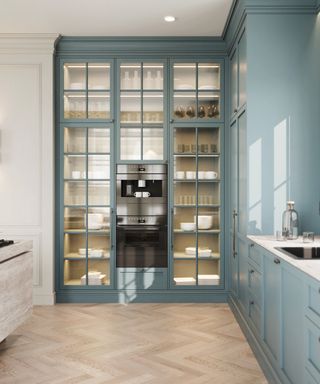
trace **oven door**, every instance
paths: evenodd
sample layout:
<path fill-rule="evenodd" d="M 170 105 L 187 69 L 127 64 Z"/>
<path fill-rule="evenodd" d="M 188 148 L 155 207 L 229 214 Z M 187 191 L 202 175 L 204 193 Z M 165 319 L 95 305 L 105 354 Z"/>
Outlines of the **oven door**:
<path fill-rule="evenodd" d="M 117 248 L 116 267 L 134 267 L 138 268 L 145 267 L 167 268 L 167 226 L 147 225 L 117 225 Z"/>

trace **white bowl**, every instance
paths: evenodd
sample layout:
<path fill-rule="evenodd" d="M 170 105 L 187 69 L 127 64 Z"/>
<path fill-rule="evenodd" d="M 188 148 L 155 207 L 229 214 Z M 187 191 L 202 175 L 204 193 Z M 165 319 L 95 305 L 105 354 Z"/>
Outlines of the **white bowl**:
<path fill-rule="evenodd" d="M 198 229 L 208 229 L 212 228 L 213 222 L 213 216 L 211 215 L 199 215 L 198 218 Z M 194 216 L 194 222 L 196 222 L 196 216 Z"/>
<path fill-rule="evenodd" d="M 217 179 L 218 175 L 217 172 L 213 171 L 206 171 L 205 174 L 205 178 L 208 179 Z"/>
<path fill-rule="evenodd" d="M 185 177 L 185 172 L 183 171 L 178 171 L 177 173 L 176 171 L 175 178 L 178 179 L 184 179 Z"/>
<path fill-rule="evenodd" d="M 205 179 L 206 175 L 206 172 L 204 171 L 198 171 L 198 178 L 201 179 Z"/>
<path fill-rule="evenodd" d="M 181 230 L 186 231 L 191 231 L 195 230 L 195 223 L 189 222 L 182 222 L 181 224 L 180 222 L 180 226 Z"/>

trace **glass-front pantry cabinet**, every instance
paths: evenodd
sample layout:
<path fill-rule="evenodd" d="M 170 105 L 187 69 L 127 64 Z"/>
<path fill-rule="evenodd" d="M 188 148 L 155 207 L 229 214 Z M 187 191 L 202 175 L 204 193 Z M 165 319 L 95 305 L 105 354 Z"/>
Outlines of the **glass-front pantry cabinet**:
<path fill-rule="evenodd" d="M 163 44 L 142 41 L 132 45 L 132 52 L 128 52 L 129 43 L 119 42 L 120 48 L 106 39 L 63 38 L 57 45 L 56 60 L 56 267 L 56 290 L 58 302 L 87 301 L 98 302 L 119 301 L 122 293 L 126 300 L 172 301 L 187 300 L 191 292 L 193 300 L 215 301 L 214 296 L 224 292 L 224 181 L 224 58 L 213 59 L 209 52 L 209 43 L 205 49 L 206 55 L 186 54 L 186 45 L 177 48 L 177 59 L 164 53 Z M 150 164 L 164 164 L 167 171 L 167 189 L 168 267 L 161 284 L 136 284 L 130 281 L 126 287 L 117 282 L 116 251 L 116 224 L 117 220 L 116 171 L 118 164 Z M 152 272 L 145 268 L 138 271 L 140 280 L 153 278 Z M 138 286 L 147 286 L 144 291 L 128 292 Z M 139 45 L 139 54 L 132 55 Z"/>

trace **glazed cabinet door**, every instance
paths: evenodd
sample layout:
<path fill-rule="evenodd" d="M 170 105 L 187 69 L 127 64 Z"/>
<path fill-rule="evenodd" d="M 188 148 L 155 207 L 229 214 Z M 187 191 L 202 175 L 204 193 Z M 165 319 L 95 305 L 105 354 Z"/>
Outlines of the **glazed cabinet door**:
<path fill-rule="evenodd" d="M 175 122 L 193 122 L 195 121 L 210 122 L 218 121 L 223 119 L 221 87 L 222 71 L 222 64 L 218 62 L 206 61 L 199 61 L 195 62 L 191 61 L 174 61 L 171 68 L 172 76 L 172 86 L 173 92 L 171 106 L 171 119 Z"/>
<path fill-rule="evenodd" d="M 172 229 L 173 283 L 174 287 L 191 286 L 213 287 L 221 285 L 221 265 L 220 261 L 221 251 L 221 174 L 220 139 L 221 131 L 220 126 L 214 126 L 207 127 L 185 126 L 172 126 L 173 153 L 172 158 L 173 167 L 172 172 Z"/>
<path fill-rule="evenodd" d="M 63 286 L 110 286 L 110 275 L 111 237 L 110 233 L 111 221 L 110 177 L 111 165 L 110 143 L 111 139 L 111 126 L 76 126 L 71 125 L 61 127 L 61 134 L 63 138 L 63 215 Z"/>
<path fill-rule="evenodd" d="M 82 62 L 70 61 L 63 63 L 63 78 L 61 86 L 63 90 L 62 114 L 61 118 L 64 120 L 73 120 L 77 121 L 86 120 L 100 121 L 105 120 L 111 121 L 112 117 L 111 88 L 111 62 Z"/>
<path fill-rule="evenodd" d="M 120 137 L 118 145 L 119 151 L 118 160 L 125 162 L 131 161 L 152 162 L 164 162 L 166 157 L 165 148 L 165 109 L 164 111 L 166 93 L 164 76 L 165 72 L 165 67 L 164 62 L 134 62 L 122 61 L 119 65 L 119 116 L 120 128 L 119 126 Z"/>

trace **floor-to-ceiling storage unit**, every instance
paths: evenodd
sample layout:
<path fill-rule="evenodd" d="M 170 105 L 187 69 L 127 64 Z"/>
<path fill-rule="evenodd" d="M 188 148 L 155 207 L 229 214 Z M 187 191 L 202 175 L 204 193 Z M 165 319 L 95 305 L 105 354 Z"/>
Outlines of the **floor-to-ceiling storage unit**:
<path fill-rule="evenodd" d="M 144 301 L 151 300 L 166 301 L 185 300 L 218 301 L 225 300 L 224 230 L 224 56 L 214 56 L 209 40 L 204 42 L 199 39 L 193 42 L 184 39 L 162 42 L 119 40 L 119 46 L 115 49 L 116 40 L 98 39 L 62 38 L 57 46 L 56 65 L 56 225 L 57 243 L 56 284 L 58 301 Z M 163 164 L 167 170 L 167 224 L 168 228 L 166 268 L 116 268 L 117 247 L 116 223 L 117 219 L 116 176 L 117 165 L 137 166 Z M 192 43 L 196 48 L 197 52 L 192 52 Z M 169 54 L 174 49 L 175 55 Z"/>

